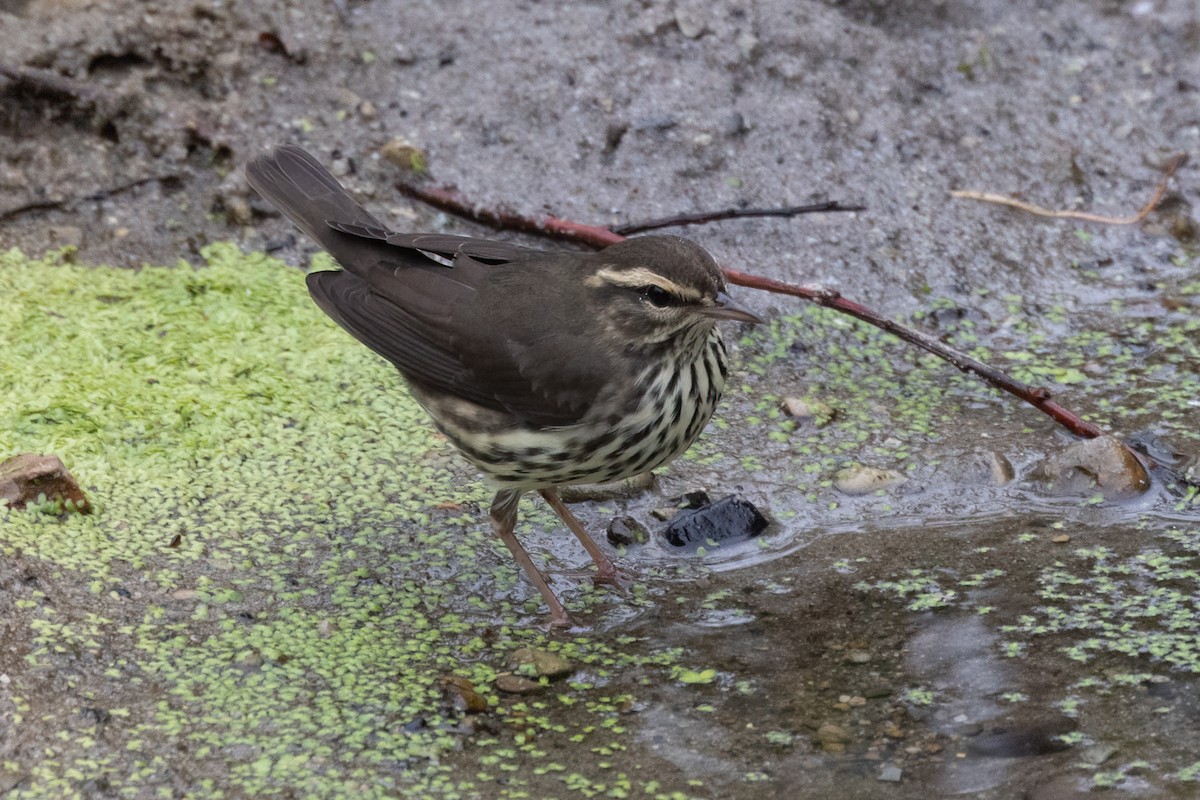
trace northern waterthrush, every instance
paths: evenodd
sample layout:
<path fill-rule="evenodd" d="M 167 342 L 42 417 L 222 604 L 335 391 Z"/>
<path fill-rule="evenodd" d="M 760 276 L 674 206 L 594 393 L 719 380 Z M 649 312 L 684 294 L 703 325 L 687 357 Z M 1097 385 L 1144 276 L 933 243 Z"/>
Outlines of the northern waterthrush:
<path fill-rule="evenodd" d="M 559 498 L 555 488 L 567 484 L 611 482 L 641 474 L 682 454 L 711 418 L 727 377 L 727 357 L 717 320 L 762 321 L 727 297 L 722 272 L 709 253 L 691 241 L 670 235 L 631 238 L 595 253 L 541 251 L 507 243 L 441 234 L 408 234 L 389 231 L 349 196 L 342 186 L 308 153 L 290 145 L 252 162 L 245 171 L 250 184 L 345 268 L 308 274 L 306 283 L 314 300 L 332 319 L 399 369 L 411 392 L 450 441 L 498 488 L 489 514 L 494 528 L 549 607 L 553 624 L 568 624 L 567 612 L 514 534 L 519 499 L 524 492 L 536 489 L 587 549 L 603 579 L 616 579 L 616 568 Z"/>

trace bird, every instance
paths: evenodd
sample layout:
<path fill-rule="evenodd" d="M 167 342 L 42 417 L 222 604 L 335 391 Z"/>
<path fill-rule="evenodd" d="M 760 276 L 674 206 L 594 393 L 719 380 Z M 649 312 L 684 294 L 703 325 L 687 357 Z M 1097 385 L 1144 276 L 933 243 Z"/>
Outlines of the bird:
<path fill-rule="evenodd" d="M 361 206 L 310 153 L 288 144 L 251 161 L 244 170 L 250 186 L 335 259 L 340 269 L 310 272 L 306 285 L 317 306 L 354 337 L 395 366 L 436 427 L 496 490 L 489 514 L 492 527 L 549 608 L 551 626 L 571 626 L 571 617 L 515 534 L 519 500 L 535 490 L 579 540 L 597 567 L 596 581 L 619 582 L 620 572 L 558 496 L 561 486 L 613 482 L 639 475 L 674 459 L 688 448 L 712 418 L 728 375 L 728 357 L 718 322 L 763 323 L 763 319 L 729 297 L 721 268 L 702 246 L 670 234 L 632 237 L 595 252 L 547 251 L 502 241 L 436 233 L 403 233 L 390 230 Z"/>

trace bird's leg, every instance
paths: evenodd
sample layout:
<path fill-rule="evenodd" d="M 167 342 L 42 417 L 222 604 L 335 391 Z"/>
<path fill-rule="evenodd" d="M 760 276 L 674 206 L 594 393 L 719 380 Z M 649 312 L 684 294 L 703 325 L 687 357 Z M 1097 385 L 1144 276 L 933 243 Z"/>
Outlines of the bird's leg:
<path fill-rule="evenodd" d="M 562 501 L 555 490 L 551 488 L 539 490 L 541 496 L 580 541 L 596 565 L 598 572 L 594 580 L 599 583 L 622 587 L 626 585 L 627 581 L 610 558 L 605 554 L 586 531 L 583 526 Z"/>
<path fill-rule="evenodd" d="M 544 575 L 534 563 L 529 554 L 519 542 L 514 533 L 521 490 L 508 489 L 497 492 L 490 510 L 490 517 L 495 533 L 508 548 L 528 578 L 538 590 L 551 613 L 551 625 L 555 627 L 568 627 L 572 624 L 568 613 L 549 585 Z"/>

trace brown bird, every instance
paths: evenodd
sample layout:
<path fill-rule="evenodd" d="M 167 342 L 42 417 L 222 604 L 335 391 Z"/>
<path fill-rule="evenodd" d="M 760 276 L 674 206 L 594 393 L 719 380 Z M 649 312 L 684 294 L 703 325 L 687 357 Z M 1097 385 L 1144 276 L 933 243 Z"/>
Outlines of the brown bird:
<path fill-rule="evenodd" d="M 557 486 L 609 482 L 641 474 L 679 456 L 701 432 L 714 412 L 727 376 L 727 356 L 717 321 L 761 322 L 761 318 L 730 301 L 719 266 L 702 247 L 673 235 L 635 237 L 593 253 L 540 251 L 507 243 L 450 235 L 391 232 L 360 206 L 310 154 L 288 145 L 250 163 L 245 172 L 252 187 L 337 260 L 343 270 L 309 273 L 306 284 L 319 307 L 357 339 L 394 364 L 437 427 L 498 489 L 489 512 L 493 527 L 549 607 L 554 625 L 570 624 L 566 610 L 514 534 L 519 498 L 536 489 L 584 546 L 598 568 L 597 580 L 616 580 L 617 569 L 558 497 Z"/>

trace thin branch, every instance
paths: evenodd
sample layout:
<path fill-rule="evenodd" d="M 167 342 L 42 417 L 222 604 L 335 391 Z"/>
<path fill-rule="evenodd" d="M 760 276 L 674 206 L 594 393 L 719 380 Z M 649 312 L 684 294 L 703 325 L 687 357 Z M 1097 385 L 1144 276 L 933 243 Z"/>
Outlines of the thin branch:
<path fill-rule="evenodd" d="M 1141 223 L 1161 201 L 1168 187 L 1169 182 L 1179 167 L 1187 162 L 1187 154 L 1181 153 L 1173 157 L 1164 169 L 1164 173 L 1152 198 L 1133 216 L 1116 217 L 1071 210 L 1053 210 L 1034 205 L 1012 198 L 992 193 L 969 190 L 952 190 L 950 193 L 953 197 L 997 204 L 1043 217 L 1072 219 L 1111 225 L 1131 225 Z"/>
<path fill-rule="evenodd" d="M 585 225 L 562 219 L 548 216 L 535 219 L 504 210 L 491 209 L 471 203 L 454 188 L 419 185 L 400 181 L 395 186 L 404 195 L 451 214 L 499 229 L 511 230 L 579 243 L 596 248 L 600 248 L 622 241 L 625 237 L 601 227 Z"/>
<path fill-rule="evenodd" d="M 178 174 L 166 174 L 140 178 L 132 180 L 108 189 L 100 189 L 82 196 L 58 199 L 37 200 L 7 209 L 0 210 L 0 221 L 8 220 L 29 212 L 41 210 L 58 209 L 71 206 L 80 202 L 97 202 L 150 183 L 172 183 L 181 180 Z"/>
<path fill-rule="evenodd" d="M 730 208 L 725 210 L 676 215 L 619 226 L 611 229 L 615 233 L 625 236 L 665 227 L 684 226 L 731 219 L 773 217 L 789 218 L 802 214 L 810 213 L 863 211 L 866 207 L 857 205 L 843 206 L 837 200 L 798 206 L 771 208 Z"/>
<path fill-rule="evenodd" d="M 81 81 L 46 70 L 22 66 L 12 66 L 0 62 L 0 76 L 10 79 L 17 85 L 33 93 L 57 97 L 68 97 L 82 103 L 93 104 L 99 99 L 100 93 L 93 87 Z"/>

